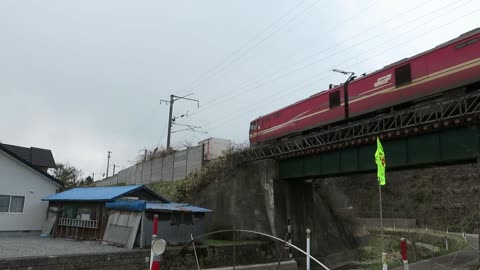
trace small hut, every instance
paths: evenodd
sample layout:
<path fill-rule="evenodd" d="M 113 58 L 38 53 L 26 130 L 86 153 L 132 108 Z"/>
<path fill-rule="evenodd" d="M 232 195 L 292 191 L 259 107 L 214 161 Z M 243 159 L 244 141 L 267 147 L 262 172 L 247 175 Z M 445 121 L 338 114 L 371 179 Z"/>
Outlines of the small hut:
<path fill-rule="evenodd" d="M 171 244 L 183 243 L 190 241 L 190 234 L 198 235 L 204 232 L 204 215 L 210 210 L 182 203 L 174 203 L 169 201 L 144 185 L 131 185 L 129 186 L 95 187 L 87 188 L 76 188 L 46 197 L 42 200 L 49 201 L 49 216 L 41 236 L 48 236 L 81 240 L 101 240 L 105 243 L 131 248 L 138 246 L 142 248 L 150 245 L 153 220 L 155 214 L 159 214 L 159 225 L 158 236 L 165 239 Z"/>
<path fill-rule="evenodd" d="M 107 224 L 109 214 L 105 203 L 123 199 L 133 199 L 151 201 L 170 202 L 144 185 L 131 185 L 129 186 L 96 187 L 86 188 L 75 188 L 46 197 L 41 200 L 49 202 L 49 216 L 47 223 L 51 223 L 50 232 L 47 225 L 42 234 L 45 236 L 49 235 L 60 238 L 67 238 L 79 240 L 101 240 Z"/>
<path fill-rule="evenodd" d="M 140 212 L 143 214 L 141 226 L 141 236 L 138 243 L 139 247 L 150 246 L 152 238 L 153 224 L 154 215 L 158 215 L 158 233 L 157 237 L 165 240 L 171 245 L 186 243 L 191 240 L 191 235 L 196 236 L 202 235 L 205 231 L 205 214 L 211 212 L 211 210 L 183 203 L 176 203 L 172 202 L 168 203 L 156 202 L 134 201 L 118 201 L 107 203 L 106 207 L 111 210 L 110 215 L 115 217 L 110 221 L 117 220 L 116 215 L 124 215 L 129 213 Z"/>

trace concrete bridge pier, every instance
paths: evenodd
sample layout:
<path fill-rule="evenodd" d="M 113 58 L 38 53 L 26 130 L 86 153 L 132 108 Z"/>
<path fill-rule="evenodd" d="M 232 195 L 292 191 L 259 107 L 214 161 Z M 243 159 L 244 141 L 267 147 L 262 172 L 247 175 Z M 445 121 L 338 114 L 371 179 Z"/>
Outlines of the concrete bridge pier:
<path fill-rule="evenodd" d="M 243 164 L 222 181 L 211 183 L 193 197 L 191 203 L 215 210 L 207 216 L 207 231 L 213 231 L 221 229 L 232 229 L 234 225 L 238 228 L 258 231 L 270 234 L 283 239 L 287 232 L 287 218 L 291 219 L 293 239 L 294 244 L 304 249 L 306 245 L 305 231 L 308 226 L 312 231 L 311 240 L 311 253 L 320 258 L 352 247 L 351 237 L 345 224 L 334 216 L 333 212 L 318 191 L 315 180 L 283 180 L 278 177 L 278 162 L 274 160 L 263 160 Z M 237 239 L 247 239 L 252 236 L 238 234 Z M 231 235 L 221 236 L 228 239 Z"/>
<path fill-rule="evenodd" d="M 284 182 L 287 193 L 286 216 L 290 217 L 292 226 L 292 239 L 294 244 L 302 248 L 306 248 L 306 229 L 310 227 L 311 233 L 311 249 L 312 255 L 321 260 L 324 260 L 326 256 L 343 251 L 354 247 L 354 241 L 349 223 L 337 216 L 327 201 L 320 192 L 321 186 L 318 184 L 322 181 L 313 179 L 306 180 L 278 180 Z M 297 258 L 300 270 L 304 264 L 303 255 L 299 254 L 294 254 Z"/>

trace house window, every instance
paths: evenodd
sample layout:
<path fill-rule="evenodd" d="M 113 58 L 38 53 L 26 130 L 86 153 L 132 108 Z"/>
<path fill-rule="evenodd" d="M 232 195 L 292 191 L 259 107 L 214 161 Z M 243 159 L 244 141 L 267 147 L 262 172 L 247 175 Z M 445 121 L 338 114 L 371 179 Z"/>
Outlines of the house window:
<path fill-rule="evenodd" d="M 84 220 L 91 220 L 91 209 L 87 208 L 79 208 L 77 211 L 77 219 Z"/>
<path fill-rule="evenodd" d="M 25 197 L 23 196 L 0 195 L 0 212 L 12 212 L 21 213 L 23 212 L 24 204 Z"/>
<path fill-rule="evenodd" d="M 340 91 L 336 91 L 329 94 L 330 109 L 334 108 L 335 107 L 340 106 Z"/>
<path fill-rule="evenodd" d="M 77 212 L 78 208 L 76 207 L 67 206 L 63 208 L 62 213 L 62 218 L 76 219 L 77 217 Z"/>
<path fill-rule="evenodd" d="M 10 208 L 10 212 L 19 212 L 19 213 L 23 212 L 24 204 L 24 199 L 26 199 L 22 196 L 12 196 L 11 199 Z"/>
<path fill-rule="evenodd" d="M 0 195 L 0 212 L 8 212 L 9 210 L 10 196 L 4 195 Z"/>
<path fill-rule="evenodd" d="M 410 64 L 405 64 L 407 65 L 404 65 L 395 69 L 395 83 L 396 87 L 398 87 L 411 83 L 412 79 L 411 74 L 411 69 Z"/>

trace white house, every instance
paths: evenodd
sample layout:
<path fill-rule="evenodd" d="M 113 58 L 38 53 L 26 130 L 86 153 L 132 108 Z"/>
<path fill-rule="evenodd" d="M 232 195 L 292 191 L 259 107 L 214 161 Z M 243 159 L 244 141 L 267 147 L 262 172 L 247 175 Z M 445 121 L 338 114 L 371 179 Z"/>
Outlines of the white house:
<path fill-rule="evenodd" d="M 41 231 L 46 220 L 48 203 L 41 200 L 43 198 L 56 193 L 59 188 L 63 186 L 62 182 L 46 173 L 44 166 L 36 166 L 30 162 L 21 157 L 24 153 L 15 150 L 34 149 L 19 147 L 16 149 L 11 146 L 0 144 L 0 231 Z"/>

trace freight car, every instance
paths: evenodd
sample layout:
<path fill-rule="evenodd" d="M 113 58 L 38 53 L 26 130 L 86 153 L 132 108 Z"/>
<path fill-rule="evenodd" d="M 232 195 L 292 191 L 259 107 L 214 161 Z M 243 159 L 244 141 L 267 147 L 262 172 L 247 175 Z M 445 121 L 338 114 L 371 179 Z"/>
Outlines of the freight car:
<path fill-rule="evenodd" d="M 250 123 L 249 138 L 251 145 L 289 137 L 298 134 L 305 133 L 368 116 L 377 113 L 409 106 L 418 101 L 455 92 L 462 92 L 479 89 L 480 75 L 480 28 L 476 28 L 454 39 L 439 45 L 432 49 L 386 66 L 381 69 L 346 82 L 342 84 L 320 92 L 305 99 L 256 119 Z"/>

